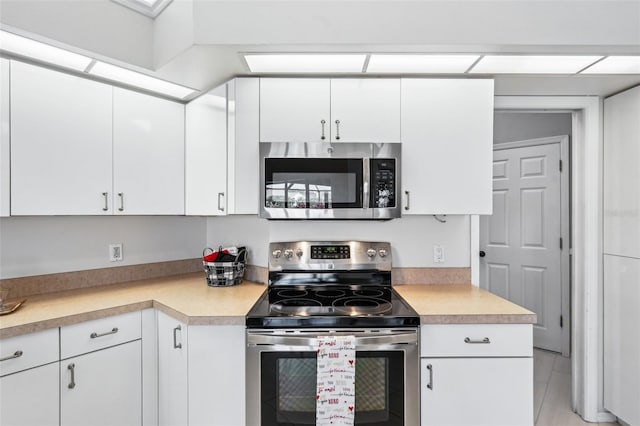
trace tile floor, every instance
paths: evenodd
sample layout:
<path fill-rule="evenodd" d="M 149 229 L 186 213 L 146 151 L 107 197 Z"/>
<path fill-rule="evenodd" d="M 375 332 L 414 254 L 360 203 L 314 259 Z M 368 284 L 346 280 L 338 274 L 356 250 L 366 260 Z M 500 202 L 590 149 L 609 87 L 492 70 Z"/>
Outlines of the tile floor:
<path fill-rule="evenodd" d="M 534 413 L 536 426 L 572 426 L 587 425 L 592 426 L 617 425 L 617 423 L 587 423 L 571 410 L 571 366 L 570 359 L 556 353 L 542 350 L 534 349 Z"/>

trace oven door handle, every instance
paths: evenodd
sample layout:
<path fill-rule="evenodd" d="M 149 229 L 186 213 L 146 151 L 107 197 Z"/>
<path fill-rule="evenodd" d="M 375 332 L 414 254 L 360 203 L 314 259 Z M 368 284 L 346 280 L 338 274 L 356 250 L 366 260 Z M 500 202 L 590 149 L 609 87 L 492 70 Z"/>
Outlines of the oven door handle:
<path fill-rule="evenodd" d="M 266 345 L 281 346 L 317 348 L 317 336 L 291 336 L 260 334 L 247 334 L 247 344 L 250 346 Z M 356 344 L 356 349 L 365 349 L 370 346 L 393 345 L 402 344 L 417 345 L 418 341 L 417 333 L 396 333 L 376 336 L 356 336 L 355 340 Z M 347 332 L 342 334 L 335 334 L 336 336 L 341 335 L 351 335 Z"/>

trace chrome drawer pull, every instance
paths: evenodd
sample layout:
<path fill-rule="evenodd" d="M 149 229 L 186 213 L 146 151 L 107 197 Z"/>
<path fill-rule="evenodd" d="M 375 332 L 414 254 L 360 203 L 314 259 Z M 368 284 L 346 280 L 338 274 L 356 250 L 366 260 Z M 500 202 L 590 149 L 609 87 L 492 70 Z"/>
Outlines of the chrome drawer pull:
<path fill-rule="evenodd" d="M 102 194 L 104 198 L 104 206 L 102 210 L 104 211 L 108 211 L 108 192 L 103 192 Z"/>
<path fill-rule="evenodd" d="M 405 191 L 406 199 L 406 206 L 404 208 L 406 211 L 410 210 L 410 193 L 409 191 Z"/>
<path fill-rule="evenodd" d="M 321 121 L 321 140 L 325 140 L 326 139 L 325 134 L 325 126 L 326 122 L 323 118 Z"/>
<path fill-rule="evenodd" d="M 116 327 L 114 327 L 111 331 L 99 334 L 95 332 L 91 333 L 90 337 L 92 338 L 92 339 L 109 335 L 114 334 L 118 332 L 118 328 Z"/>
<path fill-rule="evenodd" d="M 433 390 L 433 368 L 431 364 L 429 364 L 425 367 L 429 370 L 429 383 L 427 384 L 427 388 L 431 390 Z"/>
<path fill-rule="evenodd" d="M 124 196 L 123 192 L 119 192 L 118 195 L 118 196 L 120 199 L 120 207 L 117 209 L 120 211 L 124 211 Z"/>
<path fill-rule="evenodd" d="M 0 362 L 21 357 L 23 355 L 23 351 L 19 350 L 13 353 L 15 354 L 12 355 L 1 358 L 0 357 Z"/>
<path fill-rule="evenodd" d="M 73 363 L 68 365 L 68 370 L 70 370 L 71 374 L 71 380 L 67 387 L 70 389 L 74 389 L 76 385 L 75 382 L 75 364 Z"/>
<path fill-rule="evenodd" d="M 340 120 L 335 120 L 336 128 L 336 134 L 335 138 L 336 140 L 340 140 L 341 139 L 340 134 Z"/>
<path fill-rule="evenodd" d="M 481 340 L 473 340 L 468 337 L 467 336 L 464 340 L 465 343 L 472 344 L 489 344 L 491 343 L 489 338 L 487 337 L 486 337 Z"/>
<path fill-rule="evenodd" d="M 177 343 L 177 331 L 180 330 L 181 330 L 181 326 L 179 325 L 173 329 L 173 339 L 174 349 L 178 349 L 182 348 L 182 344 L 181 343 Z"/>

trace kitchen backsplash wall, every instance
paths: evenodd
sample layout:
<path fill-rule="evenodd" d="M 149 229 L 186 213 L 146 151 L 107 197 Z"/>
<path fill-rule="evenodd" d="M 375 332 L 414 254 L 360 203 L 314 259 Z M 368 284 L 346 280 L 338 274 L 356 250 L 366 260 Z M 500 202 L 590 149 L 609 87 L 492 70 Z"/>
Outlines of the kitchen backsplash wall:
<path fill-rule="evenodd" d="M 200 256 L 205 243 L 207 221 L 203 218 L 158 216 L 132 217 L 13 217 L 0 219 L 0 278 L 4 279 L 18 277 L 158 262 L 174 260 L 192 259 Z M 110 262 L 108 258 L 108 244 L 123 243 L 123 262 Z"/>
<path fill-rule="evenodd" d="M 423 267 L 470 267 L 470 216 L 446 216 L 446 223 L 440 223 L 431 216 L 411 216 L 389 221 L 269 221 L 249 215 L 207 218 L 207 242 L 210 246 L 243 244 L 248 246 L 250 263 L 259 266 L 266 266 L 268 257 L 267 246 L 270 241 L 321 240 L 351 240 L 388 241 L 392 243 L 394 267 L 412 268 Z M 440 245 L 444 247 L 445 263 L 433 263 L 433 245 Z"/>

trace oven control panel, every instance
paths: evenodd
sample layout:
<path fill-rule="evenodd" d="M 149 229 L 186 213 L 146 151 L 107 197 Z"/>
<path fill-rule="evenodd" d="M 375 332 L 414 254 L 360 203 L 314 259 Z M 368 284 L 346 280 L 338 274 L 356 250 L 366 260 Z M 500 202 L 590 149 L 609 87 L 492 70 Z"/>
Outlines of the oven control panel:
<path fill-rule="evenodd" d="M 269 244 L 269 270 L 273 271 L 286 269 L 291 270 L 341 270 L 366 269 L 391 270 L 391 248 L 389 242 L 373 242 L 351 241 L 336 242 L 324 241 L 297 241 L 293 242 L 277 242 Z"/>

